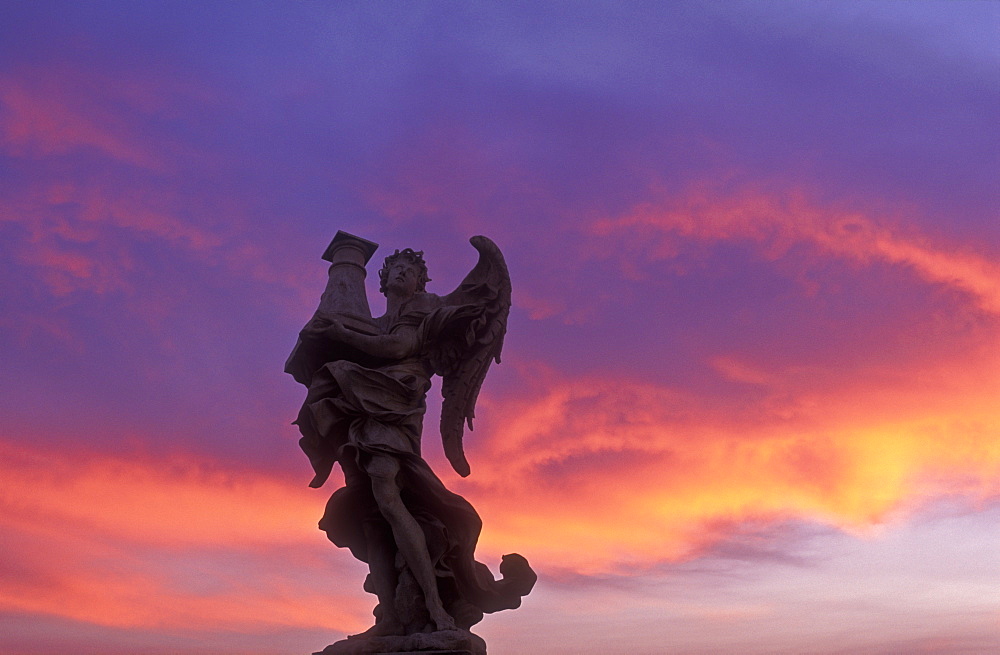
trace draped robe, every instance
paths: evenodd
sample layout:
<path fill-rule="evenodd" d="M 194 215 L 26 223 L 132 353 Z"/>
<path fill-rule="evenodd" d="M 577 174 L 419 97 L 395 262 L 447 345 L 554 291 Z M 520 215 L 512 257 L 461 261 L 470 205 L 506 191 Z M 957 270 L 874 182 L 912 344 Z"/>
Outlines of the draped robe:
<path fill-rule="evenodd" d="M 421 456 L 421 431 L 431 373 L 428 355 L 451 326 L 476 320 L 485 309 L 476 305 L 442 306 L 440 297 L 424 293 L 405 305 L 395 320 L 384 317 L 375 321 L 385 335 L 404 327 L 415 328 L 420 345 L 417 353 L 405 359 L 367 366 L 343 359 L 328 362 L 313 374 L 306 399 L 296 422 L 303 436 L 299 442 L 317 473 L 310 486 L 320 487 L 338 462 L 345 474 L 345 485 L 334 492 L 319 525 L 336 546 L 348 548 L 356 558 L 370 564 L 365 522 L 385 524 L 372 493 L 372 484 L 363 467 L 373 454 L 389 455 L 399 462 L 398 484 L 403 502 L 423 530 L 443 604 L 460 627 L 467 628 L 482 619 L 483 613 L 519 607 L 521 597 L 530 591 L 536 576 L 520 555 L 506 555 L 501 566 L 502 580 L 495 580 L 488 568 L 475 560 L 474 553 L 482 522 L 474 508 L 462 497 L 449 491 Z M 397 569 L 406 566 L 397 556 Z"/>

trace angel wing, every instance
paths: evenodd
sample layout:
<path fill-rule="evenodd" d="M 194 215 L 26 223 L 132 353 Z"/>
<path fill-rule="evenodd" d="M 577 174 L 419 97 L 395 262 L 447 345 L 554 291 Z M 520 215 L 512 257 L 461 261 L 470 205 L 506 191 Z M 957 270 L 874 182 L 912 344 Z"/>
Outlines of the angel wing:
<path fill-rule="evenodd" d="M 448 325 L 432 350 L 430 360 L 435 372 L 443 377 L 442 391 L 443 399 L 440 427 L 445 453 L 457 473 L 464 477 L 469 475 L 470 469 L 463 450 L 464 424 L 472 431 L 476 400 L 491 363 L 499 363 L 511 301 L 511 286 L 507 267 L 501 252 L 491 240 L 483 236 L 475 236 L 469 241 L 479 252 L 479 261 L 455 291 L 442 298 L 442 306 L 453 309 Z"/>

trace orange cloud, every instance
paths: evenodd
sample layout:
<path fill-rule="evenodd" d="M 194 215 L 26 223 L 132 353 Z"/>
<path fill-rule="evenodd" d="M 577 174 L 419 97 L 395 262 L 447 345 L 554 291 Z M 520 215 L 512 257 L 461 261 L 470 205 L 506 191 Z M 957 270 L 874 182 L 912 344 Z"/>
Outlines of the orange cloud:
<path fill-rule="evenodd" d="M 747 371 L 730 363 L 720 366 L 723 373 L 754 377 L 768 394 L 759 407 L 725 411 L 691 394 L 631 380 L 586 378 L 569 380 L 533 368 L 533 393 L 517 398 L 482 398 L 480 429 L 467 438 L 474 475 L 462 481 L 441 471 L 449 485 L 469 498 L 485 521 L 479 559 L 495 565 L 501 552 L 522 551 L 541 571 L 595 574 L 639 568 L 698 555 L 744 523 L 802 518 L 861 534 L 927 498 L 949 493 L 984 498 L 1000 493 L 1000 415 L 994 402 L 1000 391 L 1000 351 L 990 344 L 962 359 L 923 369 L 921 376 L 900 380 L 874 377 L 837 389 L 795 393 L 795 374 L 779 370 Z M 365 567 L 326 543 L 315 527 L 326 495 L 307 488 L 303 479 L 284 479 L 174 456 L 165 460 L 0 444 L 0 527 L 8 549 L 0 609 L 55 615 L 111 626 L 259 629 L 277 625 L 318 626 L 347 632 L 364 628 L 373 601 L 359 590 Z M 314 589 L 273 570 L 276 566 L 320 573 Z M 187 580 L 206 556 L 204 589 Z M 349 568 L 329 575 L 327 560 Z"/>
<path fill-rule="evenodd" d="M 608 238 L 640 238 L 642 248 L 651 259 L 667 259 L 673 255 L 672 239 L 684 238 L 716 241 L 742 239 L 760 243 L 766 257 L 776 260 L 795 243 L 807 243 L 832 256 L 846 258 L 859 262 L 882 261 L 907 267 L 926 282 L 947 285 L 969 294 L 983 311 L 1000 314 L 1000 263 L 974 252 L 939 244 L 914 230 L 902 228 L 897 216 L 853 211 L 821 206 L 811 201 L 803 191 L 791 191 L 780 195 L 753 190 L 732 194 L 716 192 L 708 185 L 701 185 L 678 197 L 668 197 L 640 204 L 623 216 L 601 218 L 591 222 L 588 229 L 605 244 Z"/>
<path fill-rule="evenodd" d="M 81 451 L 57 452 L 0 444 L 0 534 L 4 534 L 6 565 L 1 566 L 0 605 L 1 610 L 48 614 L 108 626 L 260 631 L 272 626 L 322 627 L 342 631 L 359 631 L 370 619 L 359 579 L 339 584 L 319 554 L 331 547 L 315 527 L 324 499 L 292 480 L 281 482 L 244 471 L 226 471 L 178 458 L 161 461 L 135 460 Z M 318 581 L 312 589 L 293 577 L 288 566 L 312 569 Z"/>
<path fill-rule="evenodd" d="M 959 360 L 926 368 L 912 378 L 873 378 L 835 389 L 796 391 L 796 372 L 726 370 L 765 386 L 769 393 L 760 405 L 737 411 L 673 390 L 626 380 L 562 379 L 551 373 L 530 398 L 502 400 L 496 407 L 485 397 L 481 423 L 490 434 L 468 436 L 472 477 L 455 483 L 485 517 L 483 548 L 495 553 L 515 549 L 577 572 L 593 573 L 690 557 L 723 536 L 715 526 L 749 520 L 803 518 L 863 534 L 902 511 L 941 495 L 960 494 L 983 499 L 1000 493 L 1000 353 L 992 345 Z"/>
<path fill-rule="evenodd" d="M 58 455 L 0 444 L 0 497 L 7 506 L 9 518 L 31 522 L 37 516 L 45 516 L 53 522 L 131 541 L 175 547 L 188 547 L 238 543 L 262 545 L 301 543 L 303 537 L 311 538 L 318 518 L 315 495 L 292 480 L 281 482 L 258 476 L 244 477 L 240 472 L 209 468 L 193 460 L 145 461 L 80 452 Z"/>
<path fill-rule="evenodd" d="M 127 628 L 159 628 L 193 630 L 229 630 L 249 632 L 263 632 L 276 627 L 320 627 L 344 633 L 364 629 L 371 602 L 366 603 L 359 592 L 342 594 L 329 590 L 330 580 L 324 580 L 313 589 L 301 584 L 294 584 L 268 571 L 281 556 L 277 553 L 271 553 L 271 561 L 262 557 L 253 568 L 225 573 L 225 565 L 214 562 L 200 566 L 194 565 L 199 555 L 194 554 L 184 562 L 197 574 L 201 568 L 206 579 L 223 578 L 225 582 L 219 589 L 200 591 L 178 586 L 163 562 L 150 558 L 149 551 L 125 552 L 112 549 L 101 550 L 72 534 L 68 537 L 54 529 L 50 534 L 34 535 L 40 540 L 33 545 L 31 554 L 45 554 L 47 560 L 36 563 L 42 578 L 6 580 L 0 594 L 0 610 L 56 616 L 100 625 Z M 49 540 L 59 547 L 46 548 L 43 540 Z M 8 553 L 26 559 L 25 552 Z M 351 590 L 346 581 L 340 588 Z"/>
<path fill-rule="evenodd" d="M 1000 352 L 993 337 L 965 357 L 892 375 L 870 375 L 840 387 L 803 391 L 797 382 L 800 372 L 745 366 L 732 357 L 712 357 L 722 375 L 750 378 L 766 392 L 759 404 L 741 409 L 721 408 L 691 393 L 626 379 L 567 378 L 533 367 L 530 388 L 517 398 L 482 397 L 479 428 L 466 438 L 474 475 L 462 481 L 434 462 L 448 484 L 472 502 L 484 520 L 479 559 L 496 565 L 502 552 L 521 551 L 542 571 L 602 574 L 697 556 L 742 524 L 799 518 L 822 522 L 862 535 L 929 498 L 953 494 L 985 499 L 1000 493 Z M 0 609 L 57 615 L 112 626 L 222 626 L 242 630 L 271 625 L 321 626 L 344 631 L 363 629 L 372 600 L 359 590 L 365 568 L 327 543 L 315 527 L 326 496 L 304 486 L 304 478 L 285 479 L 174 456 L 165 460 L 89 452 L 81 447 L 59 451 L 0 443 L 0 529 L 8 549 Z M 309 592 L 273 570 L 276 564 L 326 575 L 324 560 L 352 569 L 323 578 Z M 196 570 L 200 557 L 224 559 L 203 567 L 223 580 L 194 591 L 170 569 Z"/>

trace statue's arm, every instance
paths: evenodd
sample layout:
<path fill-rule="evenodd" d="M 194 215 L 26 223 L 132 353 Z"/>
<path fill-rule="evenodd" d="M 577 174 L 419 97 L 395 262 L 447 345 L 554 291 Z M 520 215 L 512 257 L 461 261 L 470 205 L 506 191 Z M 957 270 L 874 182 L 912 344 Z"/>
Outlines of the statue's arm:
<path fill-rule="evenodd" d="M 394 360 L 400 360 L 405 359 L 417 353 L 419 349 L 419 345 L 416 329 L 409 327 L 401 327 L 386 335 L 368 335 L 357 332 L 346 327 L 339 321 L 334 319 L 314 329 L 314 334 L 320 334 L 329 339 L 348 345 L 369 355 L 383 359 Z"/>

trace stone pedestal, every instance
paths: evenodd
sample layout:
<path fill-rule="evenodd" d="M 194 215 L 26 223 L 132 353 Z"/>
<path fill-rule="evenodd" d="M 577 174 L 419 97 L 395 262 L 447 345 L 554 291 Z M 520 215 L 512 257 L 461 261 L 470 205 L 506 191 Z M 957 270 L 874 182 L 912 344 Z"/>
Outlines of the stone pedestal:
<path fill-rule="evenodd" d="M 408 654 L 431 655 L 487 655 L 485 640 L 466 630 L 447 630 L 430 633 L 420 633 L 404 636 L 374 636 L 368 637 L 360 635 L 336 642 L 314 655 L 401 655 Z"/>

